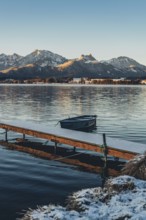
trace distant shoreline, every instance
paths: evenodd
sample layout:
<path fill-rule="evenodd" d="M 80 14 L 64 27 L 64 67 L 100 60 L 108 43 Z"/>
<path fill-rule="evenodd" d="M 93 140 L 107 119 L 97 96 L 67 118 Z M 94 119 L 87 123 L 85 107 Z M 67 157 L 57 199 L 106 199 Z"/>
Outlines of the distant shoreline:
<path fill-rule="evenodd" d="M 41 78 L 23 79 L 8 79 L 0 80 L 0 84 L 69 84 L 86 85 L 146 85 L 146 79 L 135 79 L 121 78 L 117 79 L 111 78 L 82 78 L 84 77 L 76 78 L 59 78 L 52 77 L 48 78 Z"/>

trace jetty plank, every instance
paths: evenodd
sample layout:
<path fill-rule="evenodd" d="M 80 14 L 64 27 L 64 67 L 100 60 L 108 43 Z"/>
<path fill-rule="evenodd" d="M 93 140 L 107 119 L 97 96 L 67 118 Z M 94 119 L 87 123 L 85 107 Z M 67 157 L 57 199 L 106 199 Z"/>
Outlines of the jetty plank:
<path fill-rule="evenodd" d="M 102 135 L 100 134 L 93 133 L 89 133 L 60 128 L 59 127 L 49 128 L 51 127 L 45 125 L 32 123 L 21 121 L 11 121 L 7 123 L 4 123 L 6 122 L 0 123 L 0 128 L 9 131 L 20 133 L 27 135 L 34 136 L 38 138 L 46 139 L 55 142 L 65 144 L 76 147 L 81 148 L 92 151 L 102 153 L 103 139 Z M 106 140 L 108 151 L 108 155 L 109 155 L 129 160 L 133 158 L 136 154 L 140 154 L 145 152 L 146 150 L 146 145 L 138 143 L 126 141 L 114 138 L 107 137 Z"/>

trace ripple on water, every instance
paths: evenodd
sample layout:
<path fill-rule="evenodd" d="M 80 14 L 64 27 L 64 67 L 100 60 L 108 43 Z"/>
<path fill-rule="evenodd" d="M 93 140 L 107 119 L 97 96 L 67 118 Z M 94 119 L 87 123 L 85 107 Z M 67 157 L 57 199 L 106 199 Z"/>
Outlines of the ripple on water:
<path fill-rule="evenodd" d="M 75 166 L 64 165 L 59 162 L 55 161 L 44 160 L 40 158 L 37 158 L 25 153 L 14 151 L 8 150 L 0 147 L 0 206 L 0 219 L 7 220 L 11 220 L 16 219 L 16 217 L 20 211 L 26 209 L 29 207 L 35 207 L 38 205 L 42 205 L 50 203 L 60 203 L 64 204 L 67 195 L 72 192 L 80 189 L 84 187 L 92 187 L 99 186 L 101 183 L 100 176 L 88 173 L 88 175 L 76 169 L 75 170 Z"/>
<path fill-rule="evenodd" d="M 22 120 L 29 121 L 50 126 L 56 126 L 58 121 L 69 116 L 85 114 L 94 114 L 98 115 L 97 122 L 97 133 L 105 133 L 109 136 L 142 143 L 146 143 L 146 137 L 145 133 L 146 129 L 146 86 L 82 86 L 78 85 L 54 86 L 21 85 L 17 86 L 11 85 L 0 85 L 0 118 L 8 122 L 11 120 Z M 100 176 L 79 171 L 73 166 L 64 165 L 58 162 L 45 160 L 20 152 L 10 150 L 0 147 L 0 219 L 5 220 L 11 220 L 16 219 L 17 213 L 29 207 L 33 208 L 39 205 L 51 203 L 64 203 L 67 195 L 72 192 L 83 188 L 96 186 L 100 185 Z M 10 131 L 8 134 L 9 138 L 15 138 Z M 4 138 L 4 134 L 0 134 L 0 138 Z M 17 133 L 18 138 L 23 136 Z"/>

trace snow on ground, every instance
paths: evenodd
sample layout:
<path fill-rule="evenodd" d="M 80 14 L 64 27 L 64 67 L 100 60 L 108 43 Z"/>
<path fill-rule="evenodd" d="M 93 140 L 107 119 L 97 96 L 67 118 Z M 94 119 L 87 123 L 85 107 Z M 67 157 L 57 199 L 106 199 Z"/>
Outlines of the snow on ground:
<path fill-rule="evenodd" d="M 23 220 L 124 220 L 128 219 L 137 220 L 146 220 L 146 181 L 136 179 L 136 178 L 124 175 L 126 176 L 120 176 L 112 179 L 108 179 L 105 184 L 104 188 L 99 187 L 97 188 L 85 189 L 72 194 L 68 199 L 68 203 L 66 207 L 51 205 L 40 207 L 35 210 L 29 210 L 23 218 Z"/>

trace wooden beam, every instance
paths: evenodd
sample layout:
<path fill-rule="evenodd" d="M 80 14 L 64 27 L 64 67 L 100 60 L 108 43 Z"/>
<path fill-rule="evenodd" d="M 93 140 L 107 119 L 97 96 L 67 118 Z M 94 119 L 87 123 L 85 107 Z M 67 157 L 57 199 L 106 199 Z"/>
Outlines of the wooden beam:
<path fill-rule="evenodd" d="M 11 125 L 5 124 L 0 124 L 0 128 L 13 131 L 16 132 L 32 136 L 40 138 L 45 139 L 52 141 L 56 143 L 60 143 L 69 145 L 74 147 L 81 148 L 92 151 L 100 153 L 104 153 L 103 152 L 100 145 L 96 144 L 88 143 L 84 141 L 76 140 L 69 138 L 47 133 L 30 129 L 19 127 Z M 116 157 L 122 158 L 128 160 L 133 158 L 133 157 L 137 154 L 129 151 L 118 149 L 113 148 L 109 146 L 107 146 L 108 154 L 109 155 Z M 124 149 L 124 146 L 123 147 Z"/>

